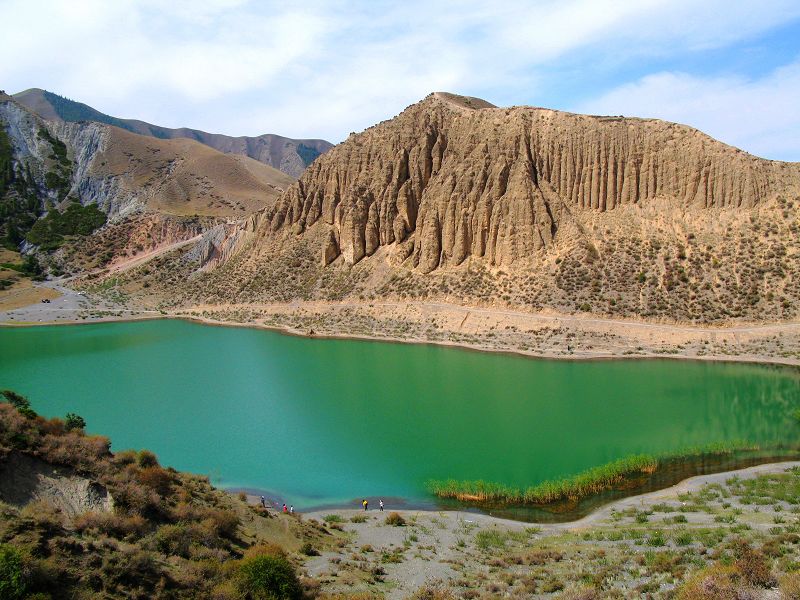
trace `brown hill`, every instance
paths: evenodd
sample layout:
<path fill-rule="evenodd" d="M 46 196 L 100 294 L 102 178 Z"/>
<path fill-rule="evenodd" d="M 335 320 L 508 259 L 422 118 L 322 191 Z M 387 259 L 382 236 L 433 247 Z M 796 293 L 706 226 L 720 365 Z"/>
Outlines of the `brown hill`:
<path fill-rule="evenodd" d="M 330 149 L 332 144 L 322 139 L 293 139 L 273 134 L 265 134 L 258 136 L 242 136 L 236 137 L 211 133 L 189 128 L 167 128 L 134 119 L 123 119 L 107 115 L 85 104 L 73 101 L 48 91 L 37 88 L 33 88 L 13 95 L 14 99 L 47 120 L 68 122 L 93 121 L 112 125 L 137 134 L 163 139 L 185 138 L 194 140 L 224 153 L 246 156 L 273 167 L 295 178 L 316 158 Z"/>
<path fill-rule="evenodd" d="M 270 208 L 250 218 L 246 225 L 231 231 L 219 231 L 204 241 L 199 264 L 217 269 L 187 287 L 185 301 L 213 304 L 230 300 L 258 303 L 297 299 L 428 300 L 539 311 L 580 312 L 698 322 L 793 319 L 798 313 L 800 299 L 800 165 L 760 159 L 715 140 L 691 127 L 649 119 L 579 115 L 532 107 L 497 108 L 480 100 L 437 92 L 401 114 L 350 138 L 316 161 Z"/>
<path fill-rule="evenodd" d="M 108 127 L 108 141 L 95 158 L 90 171 L 92 178 L 104 180 L 115 179 L 132 193 L 146 198 L 146 207 L 157 212 L 178 215 L 235 216 L 248 214 L 270 205 L 294 181 L 291 177 L 269 166 L 244 156 L 227 155 L 189 139 L 162 140 L 130 133 L 115 127 Z"/>

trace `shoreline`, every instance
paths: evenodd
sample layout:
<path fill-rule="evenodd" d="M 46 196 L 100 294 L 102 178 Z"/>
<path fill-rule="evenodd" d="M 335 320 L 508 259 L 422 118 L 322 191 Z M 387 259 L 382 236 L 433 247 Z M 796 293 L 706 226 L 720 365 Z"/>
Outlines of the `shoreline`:
<path fill-rule="evenodd" d="M 470 343 L 448 340 L 439 340 L 420 337 L 401 337 L 338 332 L 309 332 L 284 324 L 271 324 L 260 322 L 229 321 L 178 312 L 163 313 L 155 310 L 117 309 L 103 309 L 107 311 L 126 312 L 132 313 L 124 316 L 105 316 L 96 318 L 78 319 L 73 318 L 60 321 L 0 321 L 0 327 L 14 328 L 135 322 L 140 321 L 176 319 L 210 326 L 259 329 L 295 337 L 325 340 L 347 340 L 447 347 L 477 352 L 521 357 L 533 359 L 583 362 L 619 360 L 656 360 L 663 359 L 765 365 L 800 368 L 800 358 L 727 354 L 691 355 L 669 352 L 644 352 L 631 354 L 608 352 L 589 352 L 579 346 L 570 354 L 509 348 L 497 348 L 485 343 Z M 530 314 L 531 318 L 558 321 L 569 319 L 572 323 L 601 322 L 610 326 L 659 328 L 670 329 L 674 327 L 681 331 L 699 334 L 733 334 L 745 330 L 773 329 L 784 327 L 800 327 L 800 323 L 792 322 L 716 328 L 663 324 L 593 319 L 583 320 L 577 317 Z M 474 309 L 452 304 L 454 309 L 469 311 Z M 75 312 L 79 309 L 67 309 L 63 312 Z"/>
<path fill-rule="evenodd" d="M 800 467 L 800 460 L 768 463 L 732 470 L 689 477 L 673 485 L 662 489 L 625 497 L 598 507 L 585 516 L 571 521 L 556 523 L 539 523 L 517 520 L 464 509 L 438 509 L 393 507 L 387 504 L 384 513 L 398 512 L 402 515 L 418 513 L 423 514 L 435 514 L 446 513 L 462 518 L 467 517 L 473 520 L 493 524 L 500 524 L 515 528 L 539 527 L 543 532 L 558 532 L 578 530 L 595 525 L 612 514 L 628 508 L 637 507 L 675 497 L 679 494 L 697 491 L 707 484 L 722 482 L 732 478 L 751 479 L 761 475 L 781 473 L 795 467 Z M 312 507 L 311 511 L 295 510 L 296 514 L 305 518 L 321 520 L 326 514 L 339 513 L 348 516 L 364 513 L 363 509 L 344 507 Z M 254 504 L 258 503 L 258 496 L 248 494 L 248 500 Z M 372 508 L 366 513 L 371 514 L 380 513 L 377 508 Z M 229 493 L 235 492 L 224 490 Z"/>

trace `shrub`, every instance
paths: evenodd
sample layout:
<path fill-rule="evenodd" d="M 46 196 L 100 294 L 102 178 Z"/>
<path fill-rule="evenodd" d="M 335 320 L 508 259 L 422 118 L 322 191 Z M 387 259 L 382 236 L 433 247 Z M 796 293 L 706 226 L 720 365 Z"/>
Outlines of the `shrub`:
<path fill-rule="evenodd" d="M 791 573 L 783 576 L 779 582 L 779 588 L 783 598 L 786 600 L 800 600 L 800 573 Z"/>
<path fill-rule="evenodd" d="M 679 590 L 677 596 L 678 600 L 738 600 L 740 596 L 739 592 L 746 589 L 739 580 L 739 575 L 735 567 L 729 566 L 716 565 L 701 570 L 686 582 Z"/>
<path fill-rule="evenodd" d="M 140 483 L 156 492 L 162 496 L 167 496 L 170 494 L 173 481 L 173 477 L 169 472 L 158 466 L 143 467 L 137 475 L 137 479 Z"/>
<path fill-rule="evenodd" d="M 303 596 L 302 587 L 292 567 L 285 557 L 268 555 L 262 555 L 244 559 L 240 564 L 237 575 L 237 587 L 241 593 L 254 600 L 300 600 Z"/>
<path fill-rule="evenodd" d="M 31 419 L 35 418 L 38 415 L 30 408 L 30 401 L 25 397 L 11 390 L 1 390 L 0 392 L 10 404 L 16 408 L 18 412 L 24 416 Z"/>
<path fill-rule="evenodd" d="M 334 514 L 324 515 L 323 520 L 328 523 L 340 523 L 344 522 L 344 520 L 340 515 Z"/>
<path fill-rule="evenodd" d="M 397 512 L 391 512 L 385 519 L 385 524 L 393 526 L 404 526 L 406 523 L 405 519 Z"/>
<path fill-rule="evenodd" d="M 111 513 L 85 512 L 75 517 L 73 523 L 77 531 L 81 532 L 95 530 L 116 538 L 123 538 L 129 535 L 133 535 L 140 537 L 145 534 L 148 528 L 147 521 L 142 517 L 138 515 L 125 516 Z"/>
<path fill-rule="evenodd" d="M 735 564 L 745 580 L 754 585 L 762 587 L 768 587 L 774 584 L 774 580 L 766 557 L 762 552 L 755 550 L 745 543 L 740 546 L 738 553 L 738 557 Z"/>
<path fill-rule="evenodd" d="M 362 523 L 366 522 L 367 518 L 366 515 L 361 514 L 357 514 L 353 516 L 352 516 L 350 520 L 353 523 Z"/>
<path fill-rule="evenodd" d="M 306 542 L 300 547 L 299 552 L 307 556 L 318 556 L 320 553 L 308 542 Z"/>
<path fill-rule="evenodd" d="M 155 467 L 159 466 L 158 459 L 154 453 L 148 450 L 141 450 L 138 454 L 137 462 L 140 467 L 144 468 Z"/>
<path fill-rule="evenodd" d="M 76 430 L 82 430 L 85 428 L 86 424 L 85 420 L 77 414 L 71 413 L 67 413 L 65 420 L 65 427 L 67 431 Z"/>
<path fill-rule="evenodd" d="M 0 545 L 0 598 L 11 600 L 22 599 L 25 595 L 27 588 L 23 566 L 23 559 L 20 551 L 9 545 Z"/>

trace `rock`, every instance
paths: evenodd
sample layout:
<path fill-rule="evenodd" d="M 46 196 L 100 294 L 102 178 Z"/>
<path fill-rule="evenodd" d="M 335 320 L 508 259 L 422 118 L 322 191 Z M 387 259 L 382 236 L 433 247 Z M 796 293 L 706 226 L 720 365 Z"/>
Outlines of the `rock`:
<path fill-rule="evenodd" d="M 113 510 L 113 499 L 105 487 L 94 481 L 78 475 L 71 469 L 55 466 L 36 458 L 13 451 L 0 463 L 0 500 L 20 507 L 34 500 L 47 502 L 67 515 L 72 516 L 88 511 L 96 511 L 109 512 Z"/>
<path fill-rule="evenodd" d="M 615 211 L 618 207 L 647 202 L 678 201 L 691 211 L 752 208 L 782 190 L 800 185 L 800 166 L 761 159 L 721 143 L 690 127 L 651 119 L 587 116 L 531 107 L 497 108 L 481 100 L 435 93 L 394 118 L 351 137 L 314 162 L 298 181 L 267 212 L 273 229 L 308 229 L 320 220 L 334 228 L 345 263 L 354 264 L 385 246 L 401 242 L 418 229 L 413 248 L 414 265 L 423 273 L 464 262 L 468 257 L 482 257 L 492 265 L 512 265 L 553 247 L 558 229 L 570 223 L 575 213 Z"/>

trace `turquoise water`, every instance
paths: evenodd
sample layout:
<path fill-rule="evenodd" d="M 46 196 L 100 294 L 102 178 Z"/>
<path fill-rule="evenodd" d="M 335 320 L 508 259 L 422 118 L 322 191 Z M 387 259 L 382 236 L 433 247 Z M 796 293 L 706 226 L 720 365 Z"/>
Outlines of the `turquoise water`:
<path fill-rule="evenodd" d="M 75 412 L 86 418 L 88 430 L 110 436 L 114 449 L 149 448 L 157 453 L 163 465 L 208 475 L 216 485 L 270 490 L 300 508 L 378 496 L 426 499 L 424 482 L 431 478 L 483 479 L 521 486 L 568 475 L 631 453 L 657 453 L 721 441 L 742 440 L 769 446 L 794 442 L 800 430 L 789 413 L 800 405 L 800 377 L 796 370 L 756 365 L 666 360 L 578 362 L 537 360 L 433 346 L 298 338 L 256 329 L 214 327 L 181 321 L 164 320 L 57 327 L 0 328 L 0 388 L 12 388 L 28 396 L 37 412 L 50 417 Z"/>

